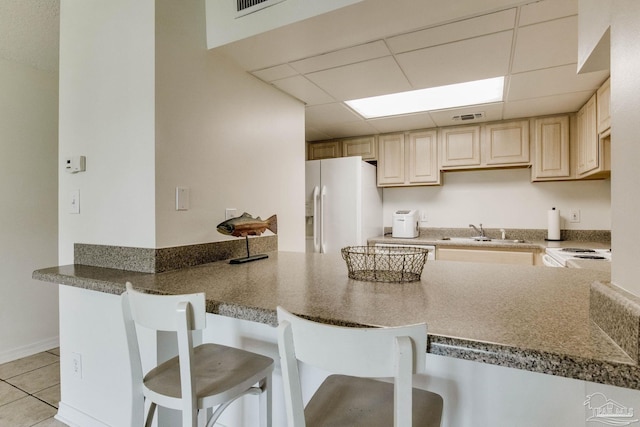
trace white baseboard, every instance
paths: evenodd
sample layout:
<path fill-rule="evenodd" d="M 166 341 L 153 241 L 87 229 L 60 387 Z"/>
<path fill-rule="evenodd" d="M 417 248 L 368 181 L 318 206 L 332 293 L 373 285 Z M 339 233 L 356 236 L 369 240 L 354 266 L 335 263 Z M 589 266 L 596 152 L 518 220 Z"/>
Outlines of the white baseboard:
<path fill-rule="evenodd" d="M 54 337 L 24 346 L 0 352 L 0 364 L 1 364 L 32 355 L 41 352 L 55 348 L 59 346 L 59 336 Z"/>
<path fill-rule="evenodd" d="M 61 401 L 59 405 L 58 411 L 54 418 L 66 424 L 71 427 L 111 427 L 99 421 L 89 415 L 70 406 Z"/>

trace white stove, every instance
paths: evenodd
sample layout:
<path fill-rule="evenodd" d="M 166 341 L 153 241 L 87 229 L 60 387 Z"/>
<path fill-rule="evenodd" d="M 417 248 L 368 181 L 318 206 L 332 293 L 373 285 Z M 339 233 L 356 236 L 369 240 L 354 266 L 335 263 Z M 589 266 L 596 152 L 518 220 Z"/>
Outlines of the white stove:
<path fill-rule="evenodd" d="M 569 248 L 547 248 L 546 253 L 543 257 L 544 264 L 547 266 L 556 267 L 567 267 L 567 260 L 593 260 L 605 262 L 611 262 L 611 249 Z"/>

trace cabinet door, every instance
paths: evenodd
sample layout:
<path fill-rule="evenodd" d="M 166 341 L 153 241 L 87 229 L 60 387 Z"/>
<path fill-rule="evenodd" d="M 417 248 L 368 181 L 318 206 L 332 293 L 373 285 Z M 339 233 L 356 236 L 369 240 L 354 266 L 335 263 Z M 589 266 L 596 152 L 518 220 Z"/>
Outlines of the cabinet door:
<path fill-rule="evenodd" d="M 534 120 L 534 160 L 532 170 L 532 180 L 567 179 L 570 177 L 570 150 L 569 127 L 569 118 L 566 114 L 562 116 L 543 118 Z"/>
<path fill-rule="evenodd" d="M 512 264 L 519 265 L 534 265 L 534 251 L 518 251 L 496 250 L 471 249 L 453 248 L 444 248 L 438 247 L 436 257 L 440 261 L 457 261 L 487 263 Z"/>
<path fill-rule="evenodd" d="M 440 182 L 440 172 L 438 167 L 437 146 L 437 130 L 428 130 L 430 131 L 414 132 L 409 134 L 409 154 L 408 161 L 409 165 L 408 178 L 409 184 L 414 184 L 429 183 L 436 184 Z"/>
<path fill-rule="evenodd" d="M 341 145 L 340 141 L 330 141 L 328 142 L 308 143 L 308 160 L 319 160 L 329 158 L 334 158 L 341 157 Z"/>
<path fill-rule="evenodd" d="M 529 124 L 528 120 L 522 120 L 513 122 L 490 124 L 484 126 L 482 146 L 484 150 L 484 154 L 483 163 L 487 165 L 497 165 L 528 164 L 530 159 L 529 138 Z"/>
<path fill-rule="evenodd" d="M 377 149 L 376 138 L 372 136 L 367 137 L 344 140 L 342 144 L 342 155 L 346 157 L 349 156 L 361 156 L 363 160 L 377 160 Z"/>
<path fill-rule="evenodd" d="M 405 138 L 403 133 L 398 134 L 379 135 L 378 146 L 378 153 L 377 178 L 378 186 L 393 185 L 401 185 L 405 183 Z"/>
<path fill-rule="evenodd" d="M 578 149 L 578 154 L 577 175 L 584 175 L 598 168 L 599 164 L 599 144 L 597 130 L 596 115 L 596 95 L 594 94 L 590 99 L 579 111 L 577 115 Z"/>
<path fill-rule="evenodd" d="M 610 128 L 610 123 L 611 119 L 610 114 L 610 79 L 607 79 L 603 85 L 598 89 L 596 97 L 597 101 L 597 131 L 599 135 L 606 131 Z"/>
<path fill-rule="evenodd" d="M 464 127 L 457 127 L 445 128 L 440 131 L 441 166 L 444 168 L 455 167 L 480 166 L 480 126 L 466 126 Z"/>

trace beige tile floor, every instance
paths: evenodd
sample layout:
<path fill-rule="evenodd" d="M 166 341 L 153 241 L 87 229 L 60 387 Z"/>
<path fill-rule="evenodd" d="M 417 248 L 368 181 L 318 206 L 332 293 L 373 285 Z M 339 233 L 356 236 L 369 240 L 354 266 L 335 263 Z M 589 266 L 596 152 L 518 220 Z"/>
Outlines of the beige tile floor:
<path fill-rule="evenodd" d="M 54 419 L 60 398 L 59 348 L 50 350 L 0 365 L 0 427 L 66 427 L 66 425 Z"/>

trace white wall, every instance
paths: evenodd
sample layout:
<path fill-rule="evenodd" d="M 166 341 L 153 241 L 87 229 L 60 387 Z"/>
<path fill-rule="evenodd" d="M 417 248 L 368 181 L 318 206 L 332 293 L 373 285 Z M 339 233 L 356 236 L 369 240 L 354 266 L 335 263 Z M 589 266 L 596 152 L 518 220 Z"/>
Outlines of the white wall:
<path fill-rule="evenodd" d="M 287 0 L 255 13 L 244 16 L 236 20 L 236 0 L 206 0 L 207 40 L 208 47 L 212 48 L 299 21 L 331 11 L 352 4 L 357 3 L 363 0 L 325 0 L 321 1 L 309 0 Z"/>
<path fill-rule="evenodd" d="M 391 226 L 393 212 L 398 209 L 418 209 L 426 214 L 427 222 L 422 222 L 421 227 L 443 227 L 464 228 L 471 224 L 482 223 L 485 228 L 513 228 L 547 229 L 547 210 L 555 207 L 561 211 L 562 229 L 610 230 L 611 226 L 611 199 L 610 180 L 551 182 L 530 183 L 530 169 L 506 169 L 502 170 L 468 171 L 447 172 L 443 176 L 443 185 L 435 187 L 385 188 L 383 194 L 384 203 L 383 212 L 383 221 L 385 226 Z M 580 209 L 581 223 L 569 223 L 566 219 L 570 209 Z"/>
<path fill-rule="evenodd" d="M 0 236 L 0 363 L 58 346 L 58 326 L 57 287 L 30 279 L 33 270 L 57 264 L 57 106 L 58 97 L 57 75 L 0 59 L 0 153 L 3 165 L 0 169 Z"/>
<path fill-rule="evenodd" d="M 640 146 L 638 139 L 638 104 L 640 100 L 640 81 L 637 74 L 640 68 L 640 4 L 637 0 L 614 0 L 612 10 L 611 43 L 611 94 L 612 128 L 612 248 L 614 255 L 612 265 L 612 282 L 640 296 L 640 264 L 638 260 L 638 242 L 640 242 L 640 232 L 638 212 L 640 212 L 640 172 L 638 168 L 638 162 L 640 158 Z"/>
<path fill-rule="evenodd" d="M 157 1 L 156 56 L 156 219 L 157 247 L 164 247 L 229 239 L 216 231 L 216 225 L 225 219 L 225 208 L 236 208 L 238 216 L 245 211 L 264 219 L 273 214 L 278 214 L 278 241 L 280 250 L 304 251 L 304 179 L 304 116 L 304 105 L 243 71 L 222 55 L 206 49 L 204 1 L 182 2 Z M 175 211 L 175 189 L 178 185 L 190 188 L 190 210 Z"/>
<path fill-rule="evenodd" d="M 85 155 L 87 160 L 87 171 L 72 175 L 60 170 L 59 181 L 59 257 L 61 265 L 73 262 L 73 242 L 155 248 L 155 143 L 154 126 L 155 102 L 154 67 L 155 63 L 154 44 L 155 9 L 153 0 L 121 0 L 84 2 L 61 0 L 60 63 L 59 149 L 60 161 L 70 155 Z M 80 215 L 68 214 L 69 195 L 72 190 L 80 190 Z"/>

